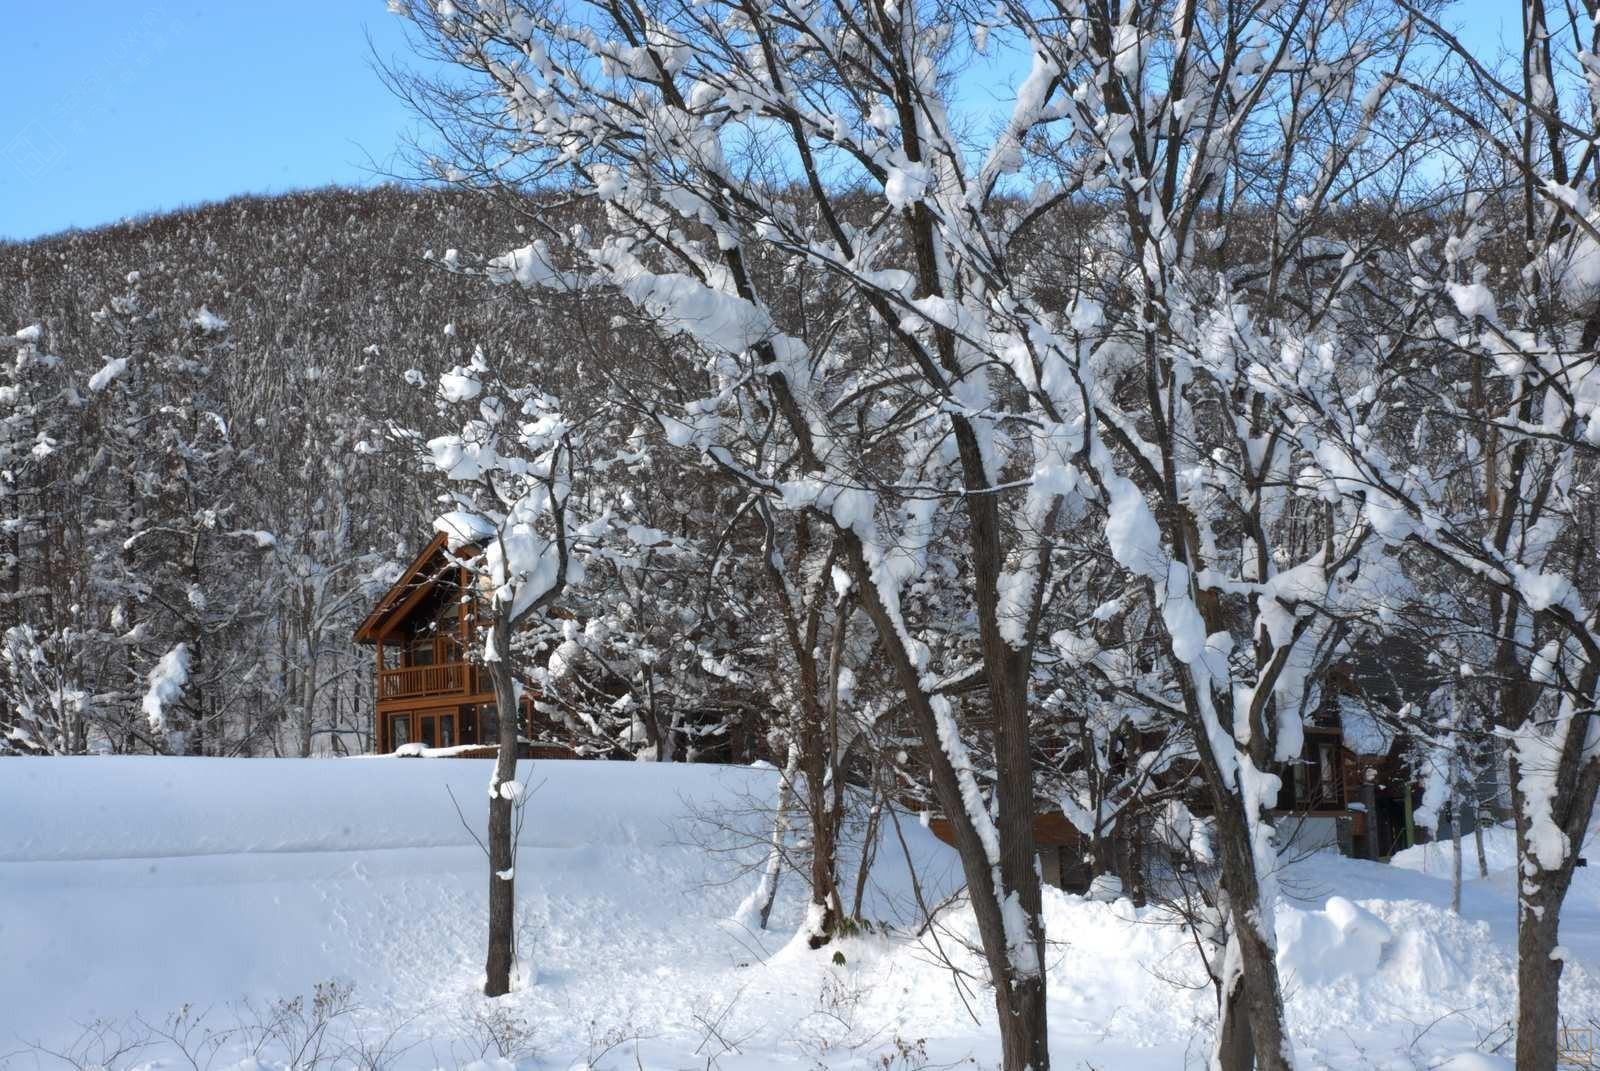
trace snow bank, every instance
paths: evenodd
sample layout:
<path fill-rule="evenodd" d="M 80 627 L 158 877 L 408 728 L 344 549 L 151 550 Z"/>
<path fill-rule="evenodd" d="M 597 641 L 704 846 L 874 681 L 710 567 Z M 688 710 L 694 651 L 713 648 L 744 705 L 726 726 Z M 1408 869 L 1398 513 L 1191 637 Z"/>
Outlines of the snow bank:
<path fill-rule="evenodd" d="M 1396 852 L 1391 859 L 1391 865 L 1446 879 L 1451 877 L 1454 845 L 1447 839 L 1419 845 Z M 1514 868 L 1517 864 L 1515 830 L 1507 826 L 1485 827 L 1483 836 L 1486 862 L 1491 875 Z M 1477 852 L 1473 835 L 1467 832 L 1462 839 L 1462 872 L 1465 880 L 1477 879 L 1478 874 Z"/>
<path fill-rule="evenodd" d="M 214 760 L 123 757 L 6 760 L 0 784 L 0 862 L 161 858 L 202 855 L 317 852 L 475 846 L 472 834 L 485 826 L 491 761 Z M 775 771 L 711 766 L 667 768 L 641 764 L 546 761 L 521 763 L 518 777 L 536 791 L 538 820 L 523 827 L 527 843 L 595 841 L 621 835 L 655 844 L 670 843 L 692 797 L 700 807 L 734 806 L 743 796 L 775 785 Z"/>

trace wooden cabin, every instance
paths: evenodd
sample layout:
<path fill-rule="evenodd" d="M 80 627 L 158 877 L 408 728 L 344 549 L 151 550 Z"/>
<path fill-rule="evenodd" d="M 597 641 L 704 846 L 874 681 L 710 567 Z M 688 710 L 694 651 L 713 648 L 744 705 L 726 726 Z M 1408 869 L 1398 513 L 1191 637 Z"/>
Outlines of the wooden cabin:
<path fill-rule="evenodd" d="M 488 674 L 468 656 L 478 642 L 475 589 L 470 571 L 461 563 L 478 553 L 469 540 L 475 535 L 444 519 L 435 526 L 439 530 L 371 610 L 354 634 L 355 642 L 374 648 L 375 680 L 374 751 L 390 754 L 410 743 L 429 749 L 459 748 L 471 744 L 486 747 L 498 744 L 493 688 Z M 532 737 L 532 704 L 525 698 L 519 735 Z"/>
<path fill-rule="evenodd" d="M 1282 785 L 1271 814 L 1279 822 L 1285 851 L 1337 846 L 1345 850 L 1341 826 L 1348 825 L 1351 815 L 1345 796 L 1346 765 L 1340 727 L 1308 724 L 1299 760 L 1289 763 L 1281 775 Z M 1070 892 L 1087 893 L 1096 867 L 1090 861 L 1091 839 L 1077 829 L 1062 811 L 1044 807 L 1034 816 L 1033 831 L 1041 874 L 1044 882 Z M 1139 882 L 1139 867 L 1132 864 L 1132 854 L 1143 852 L 1153 812 L 1146 808 L 1131 813 L 1129 827 L 1109 831 L 1099 847 L 1111 856 L 1100 861 L 1108 871 L 1113 865 Z M 1158 800 L 1182 798 L 1197 817 L 1210 813 L 1204 797 L 1173 789 L 1195 776 L 1192 763 L 1184 762 L 1164 782 L 1166 790 L 1157 789 Z M 947 817 L 931 815 L 928 828 L 940 839 L 954 845 L 954 834 Z M 1138 900 L 1143 893 L 1130 889 Z"/>
<path fill-rule="evenodd" d="M 499 743 L 492 681 L 476 656 L 484 641 L 479 622 L 480 595 L 470 563 L 494 533 L 470 514 L 452 513 L 435 521 L 435 534 L 372 608 L 353 635 L 355 643 L 373 647 L 375 707 L 372 750 L 379 754 L 488 756 Z M 743 706 L 743 696 L 732 696 L 724 703 L 713 703 L 704 711 L 677 711 L 671 728 L 688 761 L 743 763 L 766 757 L 751 720 L 739 719 L 734 732 L 720 727 L 726 706 Z M 523 758 L 636 757 L 628 743 L 599 740 L 570 725 L 560 724 L 555 702 L 534 704 L 538 694 L 530 687 L 523 699 L 519 729 L 519 751 Z M 626 682 L 604 680 L 590 685 L 613 698 L 627 694 Z M 569 609 L 558 606 L 550 609 L 552 618 L 574 619 Z M 643 728 L 635 746 L 644 746 Z"/>
<path fill-rule="evenodd" d="M 1414 648 L 1390 643 L 1383 659 L 1374 655 L 1342 663 L 1331 670 L 1318 707 L 1305 726 L 1301 754 L 1280 772 L 1281 787 L 1271 811 L 1278 828 L 1280 850 L 1290 857 L 1322 848 L 1336 848 L 1345 855 L 1386 861 L 1394 852 L 1425 840 L 1428 835 L 1415 827 L 1412 815 L 1421 790 L 1405 756 L 1410 742 L 1375 715 L 1369 703 L 1397 711 L 1406 700 L 1419 701 L 1426 697 L 1425 656 Z M 1095 868 L 1089 860 L 1090 842 L 1059 810 L 1042 808 L 1032 823 L 1041 872 L 1046 883 L 1075 892 L 1087 892 Z M 1129 864 L 1147 833 L 1149 814 L 1135 814 L 1129 832 L 1115 831 L 1099 847 L 1114 857 L 1100 860 L 1103 870 L 1114 864 L 1138 880 L 1138 867 Z M 949 820 L 936 814 L 930 818 L 930 830 L 943 841 L 954 844 Z M 1181 793 L 1194 815 L 1204 817 L 1208 810 L 1205 798 Z M 1174 786 L 1194 775 L 1191 767 L 1181 766 L 1166 781 Z"/>

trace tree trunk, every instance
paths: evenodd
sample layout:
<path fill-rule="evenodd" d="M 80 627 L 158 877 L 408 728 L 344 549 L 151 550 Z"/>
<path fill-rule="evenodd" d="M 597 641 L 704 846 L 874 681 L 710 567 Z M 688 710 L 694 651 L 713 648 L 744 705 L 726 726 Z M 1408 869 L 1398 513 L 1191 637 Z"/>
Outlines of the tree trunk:
<path fill-rule="evenodd" d="M 645 669 L 646 701 L 638 716 L 645 730 L 647 742 L 653 749 L 655 760 L 660 763 L 676 761 L 673 727 L 670 720 L 662 717 L 654 684 L 654 669 L 648 665 Z"/>
<path fill-rule="evenodd" d="M 1587 764 L 1555 803 L 1567 812 L 1563 826 L 1568 845 L 1561 867 L 1550 871 L 1538 865 L 1528 839 L 1529 802 L 1520 790 L 1513 793 L 1517 817 L 1518 860 L 1518 999 L 1515 1065 L 1519 1071 L 1552 1071 L 1556 1068 L 1560 987 L 1564 961 L 1554 956 L 1559 943 L 1560 916 L 1594 806 L 1598 777 L 1594 765 Z M 1587 734 L 1580 728 L 1570 737 L 1569 757 L 1581 754 L 1581 745 Z M 1520 784 L 1519 765 L 1512 762 L 1512 785 Z"/>
<path fill-rule="evenodd" d="M 1380 858 L 1378 838 L 1379 834 L 1376 786 L 1372 780 L 1364 780 L 1359 790 L 1364 811 L 1364 824 L 1366 831 L 1364 858 L 1375 861 Z"/>
<path fill-rule="evenodd" d="M 860 859 L 856 877 L 850 917 L 857 922 L 861 921 L 865 893 L 878 844 L 883 804 L 881 793 L 883 776 L 881 770 L 881 755 L 875 755 L 872 762 L 871 789 L 868 817 L 864 833 Z"/>
<path fill-rule="evenodd" d="M 0 639 L 11 628 L 20 623 L 21 611 L 19 596 L 21 588 L 20 557 L 21 553 L 20 528 L 0 530 Z M 0 739 L 5 739 L 8 731 L 18 723 L 18 718 L 11 704 L 0 704 Z M 21 513 L 20 493 L 13 492 L 17 500 L 6 502 L 2 516 L 9 518 L 19 517 Z M 4 683 L 6 671 L 0 666 L 0 684 Z M 67 743 L 70 750 L 70 732 Z"/>
<path fill-rule="evenodd" d="M 488 944 L 484 995 L 495 998 L 509 992 L 514 955 L 514 887 L 513 798 L 504 787 L 515 782 L 519 733 L 516 688 L 510 658 L 510 628 L 505 613 L 497 607 L 493 628 L 495 660 L 487 663 L 494 687 L 499 736 L 496 764 L 491 782 L 488 816 L 489 886 L 489 913 Z"/>
<path fill-rule="evenodd" d="M 308 621 L 303 627 L 306 647 L 305 666 L 302 676 L 301 708 L 302 714 L 302 723 L 300 744 L 302 757 L 309 757 L 311 753 L 316 703 L 319 686 L 319 666 L 320 639 Z"/>
<path fill-rule="evenodd" d="M 1556 1069 L 1560 979 L 1564 964 L 1560 958 L 1551 958 L 1558 945 L 1559 918 L 1566 882 L 1560 874 L 1544 874 L 1532 893 L 1519 896 L 1517 991 L 1518 995 L 1515 1064 L 1518 1071 L 1552 1071 Z"/>
<path fill-rule="evenodd" d="M 1270 927 L 1276 926 L 1271 905 L 1263 903 L 1249 825 L 1244 812 L 1245 804 L 1233 792 L 1219 794 L 1216 827 L 1222 860 L 1221 883 L 1228 896 L 1229 931 L 1238 951 L 1240 978 L 1226 1007 L 1227 1015 L 1219 1027 L 1219 1043 L 1225 1039 L 1236 1048 L 1240 1043 L 1235 1034 L 1248 1029 L 1260 1071 L 1291 1071 L 1286 1018 Z M 1243 1013 L 1248 1024 L 1238 1024 L 1236 1016 Z"/>
<path fill-rule="evenodd" d="M 1483 825 L 1481 811 L 1474 814 L 1474 839 L 1480 880 L 1488 878 L 1488 871 L 1485 847 L 1483 835 Z"/>
<path fill-rule="evenodd" d="M 1003 638 L 998 618 L 995 570 L 1004 559 L 997 540 L 983 538 L 994 519 L 968 501 L 969 515 L 974 517 L 976 569 L 983 660 L 989 681 L 995 741 L 995 793 L 1001 886 L 994 895 L 1014 904 L 1026 925 L 1031 965 L 1017 962 L 1022 950 L 1003 949 L 1007 971 L 995 977 L 1005 1071 L 1045 1071 L 1049 1066 L 1042 894 L 1034 835 L 1036 811 L 1033 788 L 1034 762 L 1028 687 L 1031 652 L 1014 648 Z"/>
<path fill-rule="evenodd" d="M 1519 1071 L 1552 1071 L 1556 1066 L 1560 980 L 1564 963 L 1552 955 L 1558 946 L 1560 914 L 1600 793 L 1600 765 L 1586 757 L 1589 733 L 1583 719 L 1575 719 L 1576 725 L 1567 727 L 1558 753 L 1552 755 L 1555 791 L 1547 802 L 1565 839 L 1565 850 L 1559 868 L 1548 869 L 1541 864 L 1530 837 L 1530 819 L 1535 803 L 1523 789 L 1522 756 L 1514 750 L 1508 767 L 1516 825 L 1518 853 L 1518 1015 L 1516 1035 L 1516 1066 Z M 1592 706 L 1600 681 L 1600 664 L 1585 666 L 1578 691 Z M 1533 704 L 1501 707 L 1502 724 L 1525 725 Z"/>
<path fill-rule="evenodd" d="M 21 558 L 22 548 L 19 528 L 0 531 L 0 566 L 4 567 L 0 574 L 0 633 L 20 623 L 22 619 L 20 598 L 21 588 Z M 8 503 L 5 516 L 18 518 L 21 513 L 20 494 L 14 506 Z"/>
<path fill-rule="evenodd" d="M 810 932 L 808 943 L 812 949 L 820 948 L 831 941 L 839 924 L 841 915 L 836 873 L 838 817 L 834 804 L 822 731 L 809 717 L 800 734 L 803 752 L 801 764 L 805 781 L 806 802 L 811 828 L 810 873 L 810 910 L 807 921 Z"/>
<path fill-rule="evenodd" d="M 792 749 L 781 778 L 768 856 L 761 881 L 761 901 L 758 915 L 759 927 L 765 931 L 768 925 L 782 871 L 783 847 L 789 829 L 789 809 L 793 792 L 793 783 L 798 765 L 797 749 Z"/>
<path fill-rule="evenodd" d="M 1142 859 L 1144 848 L 1142 832 L 1137 819 L 1124 813 L 1119 815 L 1115 823 L 1112 846 L 1116 875 L 1121 885 L 1122 892 L 1137 908 L 1146 906 L 1144 891 Z"/>
<path fill-rule="evenodd" d="M 1461 909 L 1462 885 L 1462 824 L 1460 780 L 1453 762 L 1450 771 L 1451 781 L 1449 806 L 1451 819 L 1452 863 L 1452 890 L 1451 911 L 1459 916 Z"/>
<path fill-rule="evenodd" d="M 1049 1068 L 1049 1057 L 1046 1010 L 1046 988 L 1044 971 L 1029 974 L 1017 973 L 1010 984 L 1011 994 L 1001 1012 L 1002 1067 L 1007 1071 L 1031 1071 Z"/>
<path fill-rule="evenodd" d="M 963 783 L 940 732 L 941 714 L 935 703 L 949 704 L 945 697 L 931 697 L 922 685 L 920 671 L 907 655 L 897 619 L 881 599 L 858 542 L 847 544 L 863 607 L 876 628 L 924 747 L 936 801 L 948 820 L 967 883 L 969 896 L 993 990 L 1001 1039 L 1003 1071 L 1049 1071 L 1043 936 L 1038 920 L 1041 892 L 1033 858 L 1032 767 L 1028 759 L 1026 734 L 1017 734 L 997 710 L 997 759 L 1001 774 L 997 795 L 1000 806 L 996 829 L 1002 853 L 1001 882 L 1007 882 L 1024 855 L 1032 889 L 997 883 L 995 870 L 963 796 Z M 1003 902 L 1010 896 L 1013 889 L 1031 929 L 1025 936 L 1038 969 L 1022 970 L 1015 958 L 1025 950 L 1009 948 Z M 1020 707 L 1023 728 L 1028 723 L 1025 700 Z M 947 706 L 941 717 L 954 718 Z M 1015 769 L 1020 754 L 1023 770 Z M 1002 713 L 1017 715 L 1017 707 Z"/>
<path fill-rule="evenodd" d="M 1254 1051 L 1242 977 L 1235 971 L 1232 977 L 1223 981 L 1218 993 L 1218 1009 L 1219 1017 L 1217 1045 L 1214 1062 L 1221 1071 L 1252 1071 L 1254 1063 Z"/>

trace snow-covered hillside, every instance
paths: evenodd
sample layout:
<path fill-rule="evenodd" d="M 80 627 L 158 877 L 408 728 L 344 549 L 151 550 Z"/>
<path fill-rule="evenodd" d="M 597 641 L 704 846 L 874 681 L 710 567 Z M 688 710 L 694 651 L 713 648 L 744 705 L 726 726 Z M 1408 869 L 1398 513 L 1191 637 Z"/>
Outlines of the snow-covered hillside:
<path fill-rule="evenodd" d="M 486 865 L 466 826 L 481 828 L 489 764 L 476 761 L 270 761 L 141 759 L 13 759 L 0 768 L 0 1063 L 52 1065 L 36 1046 L 66 1051 L 100 1018 L 124 1038 L 142 1036 L 137 1017 L 156 1027 L 187 1002 L 215 1030 L 262 1022 L 273 1003 L 335 980 L 352 985 L 351 1008 L 327 1032 L 340 1046 L 389 1044 L 385 1062 L 402 1067 L 456 1066 L 505 1049 L 528 1067 L 717 1068 L 923 1066 L 975 1057 L 979 1067 L 995 1064 L 991 1000 L 970 988 L 964 998 L 937 948 L 974 967 L 959 948 L 971 918 L 952 910 L 936 937 L 865 935 L 842 943 L 843 964 L 785 940 L 799 922 L 800 881 L 788 879 L 772 931 L 756 933 L 727 921 L 751 886 L 704 815 L 735 815 L 774 790 L 772 770 L 675 765 L 539 762 L 523 774 L 537 788 L 522 831 L 517 876 L 522 948 L 534 970 L 517 993 L 493 1005 L 476 995 L 482 957 Z M 1512 923 L 1505 874 L 1469 884 L 1462 918 L 1449 915 L 1447 869 L 1418 856 L 1395 868 L 1319 855 L 1290 869 L 1279 924 L 1292 1023 L 1306 1068 L 1430 1068 L 1479 1043 L 1500 1041 L 1512 1010 Z M 1200 981 L 1184 932 L 1124 903 L 1094 903 L 1046 891 L 1051 956 L 1051 1034 L 1057 1067 L 1172 1068 L 1200 1062 L 1211 994 L 1171 984 Z M 1600 1018 L 1600 884 L 1582 870 L 1564 920 L 1566 1017 L 1579 1023 Z M 904 926 L 916 916 L 904 855 L 891 832 L 880 852 L 867 914 Z M 930 901 L 949 891 L 956 860 L 911 817 L 901 825 Z M 122 1065 L 179 1054 L 164 1040 L 116 1061 Z M 248 1029 L 223 1045 L 214 1067 L 239 1061 Z"/>

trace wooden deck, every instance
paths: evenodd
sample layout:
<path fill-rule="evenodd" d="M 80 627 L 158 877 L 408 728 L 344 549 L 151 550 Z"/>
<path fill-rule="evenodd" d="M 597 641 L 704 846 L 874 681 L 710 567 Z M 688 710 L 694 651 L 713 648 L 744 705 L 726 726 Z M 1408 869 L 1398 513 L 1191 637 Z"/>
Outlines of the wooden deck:
<path fill-rule="evenodd" d="M 378 702 L 425 697 L 441 699 L 463 698 L 492 692 L 479 667 L 469 662 L 451 662 L 440 664 L 380 670 L 378 674 Z"/>

